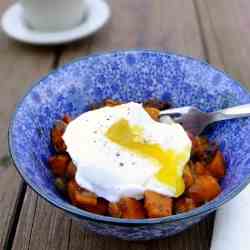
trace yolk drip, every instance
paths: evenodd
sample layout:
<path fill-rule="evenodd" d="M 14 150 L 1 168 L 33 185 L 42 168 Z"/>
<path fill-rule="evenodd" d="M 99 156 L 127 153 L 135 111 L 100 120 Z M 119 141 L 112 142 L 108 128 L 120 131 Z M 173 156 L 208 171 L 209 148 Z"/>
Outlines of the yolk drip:
<path fill-rule="evenodd" d="M 185 158 L 185 153 L 177 155 L 173 150 L 164 150 L 159 144 L 147 143 L 142 136 L 143 128 L 136 126 L 130 126 L 126 119 L 122 119 L 115 123 L 107 130 L 106 135 L 110 140 L 126 149 L 142 156 L 150 158 L 152 160 L 157 161 L 160 165 L 161 169 L 157 172 L 155 177 L 161 182 L 175 189 L 177 198 L 183 193 L 185 188 L 183 179 L 178 171 L 178 167 Z"/>

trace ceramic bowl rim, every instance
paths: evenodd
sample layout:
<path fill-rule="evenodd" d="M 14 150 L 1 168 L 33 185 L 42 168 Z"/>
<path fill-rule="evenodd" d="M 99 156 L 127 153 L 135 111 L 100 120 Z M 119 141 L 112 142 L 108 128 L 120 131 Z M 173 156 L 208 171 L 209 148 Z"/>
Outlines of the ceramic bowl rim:
<path fill-rule="evenodd" d="M 26 90 L 26 94 L 19 100 L 13 113 L 10 120 L 8 132 L 8 143 L 10 155 L 13 161 L 14 165 L 18 172 L 31 189 L 48 202 L 58 208 L 78 218 L 102 223 L 131 226 L 142 226 L 166 223 L 172 223 L 184 220 L 188 220 L 197 217 L 204 216 L 214 211 L 233 198 L 245 188 L 250 181 L 250 174 L 237 186 L 227 194 L 189 212 L 179 214 L 166 217 L 150 219 L 124 219 L 94 214 L 80 209 L 72 205 L 65 206 L 62 202 L 60 205 L 39 188 L 26 176 L 22 170 L 22 165 L 19 161 L 14 151 L 12 143 L 12 131 L 14 126 L 16 115 L 26 98 L 34 88 L 43 83 L 43 81 L 60 70 L 80 61 L 95 57 L 113 55 L 120 53 L 153 53 L 162 56 L 174 56 L 188 60 L 197 62 L 203 65 L 223 74 L 234 83 L 239 85 L 244 90 L 245 94 L 249 94 L 248 89 L 238 81 L 233 79 L 229 74 L 218 68 L 210 64 L 204 60 L 176 53 L 154 49 L 145 49 L 135 48 L 133 49 L 124 49 L 93 53 L 87 56 L 81 57 L 71 61 L 56 69 L 51 71 L 46 75 L 37 80 Z"/>

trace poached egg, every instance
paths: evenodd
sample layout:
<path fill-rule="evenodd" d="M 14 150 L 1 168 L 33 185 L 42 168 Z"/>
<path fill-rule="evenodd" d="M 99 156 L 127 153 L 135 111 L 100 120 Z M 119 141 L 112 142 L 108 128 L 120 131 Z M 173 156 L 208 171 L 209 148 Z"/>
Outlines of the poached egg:
<path fill-rule="evenodd" d="M 152 119 L 141 104 L 131 102 L 113 107 L 106 107 L 84 113 L 69 123 L 63 136 L 68 152 L 77 168 L 76 175 L 76 182 L 82 187 L 111 202 L 117 202 L 123 197 L 131 197 L 142 200 L 145 190 L 151 190 L 172 197 L 179 197 L 184 191 L 185 187 L 182 175 L 185 164 L 189 161 L 191 149 L 191 141 L 182 126 L 174 122 L 170 118 L 168 123 L 160 123 Z"/>

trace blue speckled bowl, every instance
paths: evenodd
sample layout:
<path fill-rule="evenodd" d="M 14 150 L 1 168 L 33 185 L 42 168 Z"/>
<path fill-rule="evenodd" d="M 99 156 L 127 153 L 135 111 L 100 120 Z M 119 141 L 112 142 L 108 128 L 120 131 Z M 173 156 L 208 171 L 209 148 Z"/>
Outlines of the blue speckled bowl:
<path fill-rule="evenodd" d="M 11 121 L 9 132 L 9 142 L 11 154 L 18 170 L 24 179 L 35 191 L 52 204 L 66 211 L 72 217 L 78 219 L 82 227 L 90 229 L 104 235 L 110 235 L 129 240 L 145 240 L 169 236 L 177 233 L 197 222 L 239 193 L 250 181 L 250 119 L 244 119 L 222 122 L 207 129 L 206 134 L 220 145 L 225 157 L 228 167 L 226 176 L 222 182 L 223 192 L 214 200 L 201 207 L 190 212 L 159 219 L 133 220 L 121 219 L 101 216 L 83 211 L 69 204 L 55 189 L 53 183 L 53 177 L 47 165 L 47 158 L 52 152 L 50 145 L 50 130 L 54 121 L 59 118 L 65 113 L 76 116 L 87 110 L 90 105 L 106 98 L 118 99 L 125 102 L 131 100 L 139 102 L 152 98 L 158 98 L 170 102 L 175 106 L 194 105 L 205 111 L 211 111 L 239 104 L 250 103 L 250 93 L 224 73 L 212 67 L 204 62 L 187 57 L 156 51 L 132 50 L 94 55 L 75 61 L 58 69 L 42 79 L 36 82 L 19 104 Z"/>

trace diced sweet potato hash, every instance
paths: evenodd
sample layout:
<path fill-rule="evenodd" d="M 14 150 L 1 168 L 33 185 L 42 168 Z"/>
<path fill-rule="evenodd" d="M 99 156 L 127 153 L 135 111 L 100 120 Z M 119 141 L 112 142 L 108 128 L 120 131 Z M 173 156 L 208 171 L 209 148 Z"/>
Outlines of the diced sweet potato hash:
<path fill-rule="evenodd" d="M 55 177 L 55 183 L 56 187 L 61 193 L 67 197 L 72 204 L 82 209 L 98 214 L 121 218 L 138 219 L 164 217 L 179 213 L 187 212 L 202 205 L 218 196 L 221 191 L 219 183 L 220 179 L 225 176 L 225 164 L 223 156 L 217 145 L 213 142 L 209 142 L 206 138 L 195 136 L 188 134 L 192 142 L 192 150 L 190 160 L 185 167 L 183 175 L 185 186 L 185 191 L 179 198 L 173 198 L 148 190 L 144 194 L 144 200 L 139 200 L 129 197 L 123 197 L 118 203 L 111 203 L 104 199 L 99 197 L 78 185 L 75 180 L 76 166 L 74 165 L 66 151 L 66 146 L 63 141 L 62 136 L 68 124 L 72 119 L 67 113 L 61 120 L 55 122 L 51 132 L 51 141 L 56 153 L 48 159 L 49 166 Z M 158 121 L 160 110 L 167 109 L 170 105 L 161 101 L 155 100 L 147 100 L 143 105 L 145 109 L 153 119 Z M 95 105 L 91 108 L 95 109 L 106 106 L 114 107 L 122 103 L 108 98 L 103 103 Z"/>

